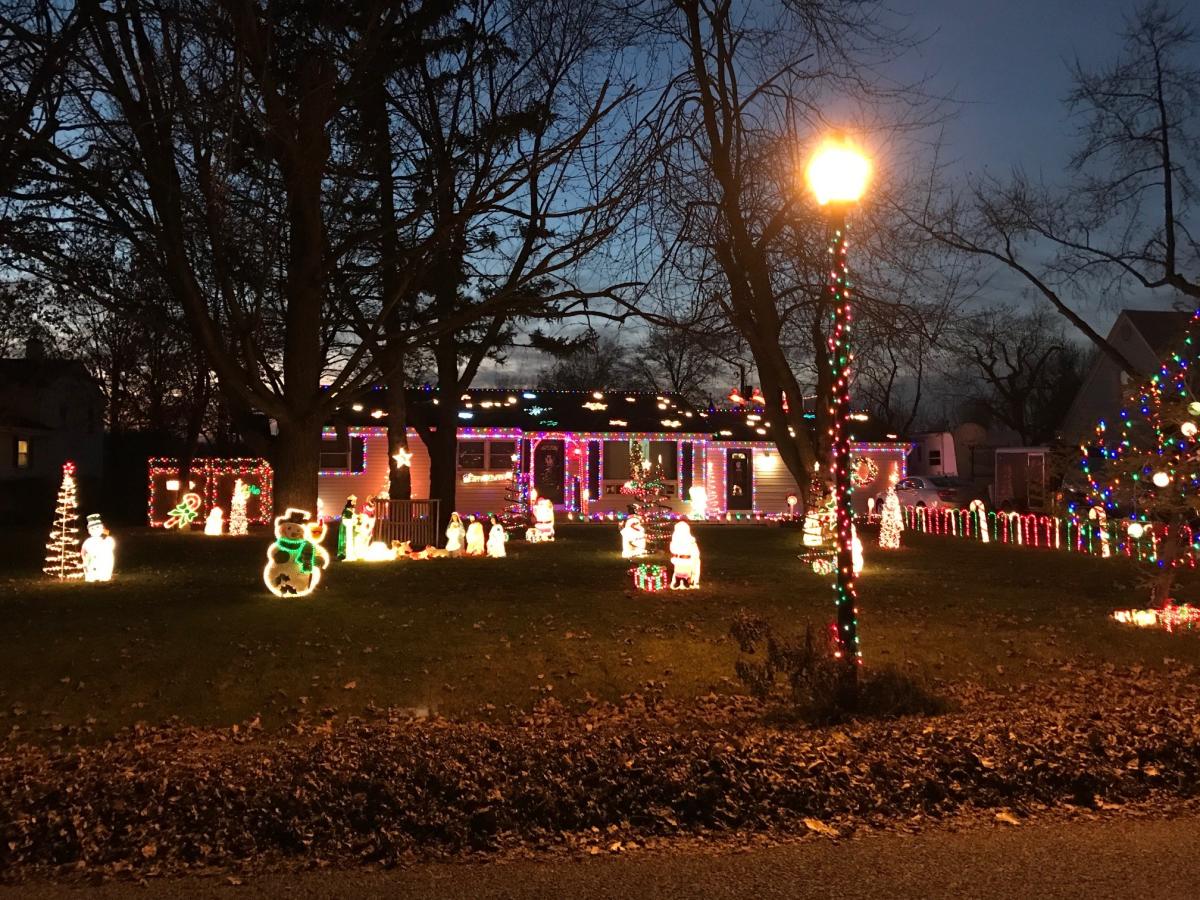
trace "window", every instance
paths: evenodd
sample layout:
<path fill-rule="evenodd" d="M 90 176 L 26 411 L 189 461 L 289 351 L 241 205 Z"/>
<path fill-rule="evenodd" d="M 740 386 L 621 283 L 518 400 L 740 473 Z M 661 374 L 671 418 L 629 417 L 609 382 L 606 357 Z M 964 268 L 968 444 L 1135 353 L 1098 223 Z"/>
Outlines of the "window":
<path fill-rule="evenodd" d="M 673 441 L 650 441 L 648 459 L 653 466 L 661 467 L 664 479 L 672 481 L 677 480 L 678 468 L 677 442 Z"/>
<path fill-rule="evenodd" d="M 485 468 L 485 442 L 481 440 L 470 440 L 458 442 L 458 464 L 461 469 L 469 469 L 480 470 Z"/>
<path fill-rule="evenodd" d="M 930 467 L 941 467 L 941 453 L 940 449 L 930 449 L 928 455 L 928 463 Z"/>
<path fill-rule="evenodd" d="M 28 469 L 31 465 L 31 451 L 29 439 L 21 438 L 14 438 L 14 467 L 18 469 Z"/>
<path fill-rule="evenodd" d="M 327 472 L 361 473 L 365 470 L 365 444 L 362 436 L 322 437 L 319 461 L 320 471 Z"/>
<path fill-rule="evenodd" d="M 603 448 L 603 476 L 605 480 L 618 480 L 625 481 L 630 478 L 630 467 L 629 446 L 626 441 L 605 441 Z"/>
<path fill-rule="evenodd" d="M 515 441 L 507 441 L 493 440 L 488 442 L 488 463 L 487 468 L 491 470 L 510 470 L 513 466 L 512 456 L 517 452 L 517 446 Z"/>

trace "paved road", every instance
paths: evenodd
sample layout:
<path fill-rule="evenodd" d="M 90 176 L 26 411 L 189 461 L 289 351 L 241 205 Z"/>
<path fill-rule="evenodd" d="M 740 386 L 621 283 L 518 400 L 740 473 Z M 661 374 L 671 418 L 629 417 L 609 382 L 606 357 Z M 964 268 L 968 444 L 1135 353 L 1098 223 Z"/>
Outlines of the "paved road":
<path fill-rule="evenodd" d="M 611 900 L 729 900 L 733 898 L 846 900 L 920 898 L 1079 900 L 1138 898 L 1193 900 L 1200 897 L 1200 816 L 1160 821 L 1131 820 L 972 828 L 958 833 L 934 829 L 915 835 L 870 835 L 846 842 L 808 841 L 745 852 L 650 853 L 572 861 L 426 865 L 402 871 L 353 870 L 252 878 L 239 888 L 217 879 L 152 882 L 143 888 L 119 883 L 90 889 L 27 885 L 0 890 L 0 900 L 75 897 L 102 898 L 193 898 L 319 900 L 327 898 L 387 898 L 391 900 Z M 849 870 L 859 879 L 855 886 L 838 881 Z"/>

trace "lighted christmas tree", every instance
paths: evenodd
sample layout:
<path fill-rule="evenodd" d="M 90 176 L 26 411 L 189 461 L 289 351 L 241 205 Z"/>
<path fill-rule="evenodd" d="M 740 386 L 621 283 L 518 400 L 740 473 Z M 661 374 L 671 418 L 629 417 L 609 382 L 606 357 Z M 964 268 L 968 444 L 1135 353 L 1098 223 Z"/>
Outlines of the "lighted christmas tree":
<path fill-rule="evenodd" d="M 641 517 L 646 536 L 646 553 L 654 553 L 665 548 L 671 532 L 670 514 L 671 510 L 667 500 L 671 491 L 661 467 L 644 460 L 640 442 L 633 439 L 630 443 L 630 479 L 621 488 L 621 493 L 633 498 L 632 513 Z"/>
<path fill-rule="evenodd" d="M 229 535 L 244 535 L 248 534 L 247 503 L 249 495 L 249 490 L 239 477 L 234 484 L 231 500 L 228 530 Z"/>
<path fill-rule="evenodd" d="M 79 535 L 75 472 L 75 465 L 69 461 L 63 464 L 63 476 L 57 497 L 56 518 L 46 546 L 47 552 L 43 572 L 61 580 L 82 579 L 84 574 Z"/>
<path fill-rule="evenodd" d="M 530 481 L 528 473 L 524 472 L 521 465 L 521 442 L 517 442 L 516 451 L 512 456 L 512 474 L 505 486 L 505 509 L 499 519 L 506 531 L 523 532 L 530 522 Z"/>
<path fill-rule="evenodd" d="M 1200 514 L 1200 402 L 1197 397 L 1200 381 L 1191 374 L 1200 362 L 1194 337 L 1199 309 L 1178 352 L 1171 354 L 1152 378 L 1133 392 L 1114 423 L 1100 421 L 1092 445 L 1083 447 L 1083 468 L 1089 484 L 1088 507 L 1105 509 L 1116 544 L 1147 563 L 1151 605 L 1160 606 L 1173 602 L 1176 568 L 1190 564 L 1193 537 L 1190 525 Z M 1073 514 L 1088 522 L 1090 509 L 1072 507 Z M 1098 515 L 1091 522 L 1103 521 Z"/>
<path fill-rule="evenodd" d="M 896 471 L 892 472 L 883 505 L 879 537 L 879 547 L 885 549 L 898 549 L 901 544 L 901 534 L 904 527 L 901 507 L 895 487 L 897 478 Z"/>

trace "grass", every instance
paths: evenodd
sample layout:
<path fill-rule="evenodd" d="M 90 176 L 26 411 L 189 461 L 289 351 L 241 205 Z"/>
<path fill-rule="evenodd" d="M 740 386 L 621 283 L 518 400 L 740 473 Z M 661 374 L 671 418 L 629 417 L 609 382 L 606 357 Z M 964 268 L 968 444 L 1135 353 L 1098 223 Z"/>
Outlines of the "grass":
<path fill-rule="evenodd" d="M 54 583 L 38 573 L 42 535 L 12 531 L 0 537 L 0 735 L 17 726 L 20 737 L 46 741 L 84 725 L 84 736 L 102 736 L 140 721 L 225 726 L 259 717 L 268 729 L 303 714 L 347 716 L 375 707 L 410 707 L 459 716 L 506 717 L 545 697 L 613 699 L 647 687 L 678 698 L 741 689 L 732 678 L 738 648 L 728 636 L 730 620 L 744 606 L 784 629 L 829 621 L 833 603 L 827 578 L 814 575 L 796 559 L 799 531 L 761 526 L 699 528 L 706 584 L 699 592 L 633 593 L 614 527 L 564 526 L 553 546 L 510 542 L 510 558 L 333 565 L 319 591 L 306 599 L 274 599 L 259 581 L 268 537 L 220 538 L 139 530 L 118 533 L 118 580 L 104 585 Z M 1173 660 L 1200 664 L 1200 636 L 1128 630 L 1106 619 L 1113 606 L 1142 605 L 1136 572 L 1128 562 L 906 534 L 904 550 L 888 554 L 867 543 L 867 570 L 859 585 L 864 658 L 939 678 L 1017 685 L 1056 676 L 1064 665 L 1140 664 L 1152 669 Z"/>

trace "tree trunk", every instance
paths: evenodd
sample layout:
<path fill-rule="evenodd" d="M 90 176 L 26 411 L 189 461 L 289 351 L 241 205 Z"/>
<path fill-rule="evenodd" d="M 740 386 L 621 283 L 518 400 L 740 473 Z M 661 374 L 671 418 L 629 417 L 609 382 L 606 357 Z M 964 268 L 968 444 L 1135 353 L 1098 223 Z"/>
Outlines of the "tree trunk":
<path fill-rule="evenodd" d="M 318 483 L 319 459 L 322 422 L 315 418 L 310 420 L 298 419 L 278 419 L 278 438 L 275 444 L 273 456 L 274 468 L 274 484 L 273 491 L 275 515 L 282 515 L 287 508 L 297 508 L 315 515 Z"/>
<path fill-rule="evenodd" d="M 430 497 L 439 501 L 438 534 L 442 533 L 449 522 L 451 512 L 455 510 L 457 479 L 457 439 L 456 406 L 447 402 L 446 394 L 442 394 L 442 402 L 437 409 L 437 427 L 425 436 L 430 458 Z"/>
<path fill-rule="evenodd" d="M 388 427 L 389 481 L 389 495 L 392 499 L 405 500 L 412 499 L 412 464 L 399 466 L 394 456 L 401 451 L 410 451 L 407 433 L 407 400 L 405 389 L 403 366 L 391 371 L 386 378 L 386 407 Z"/>

